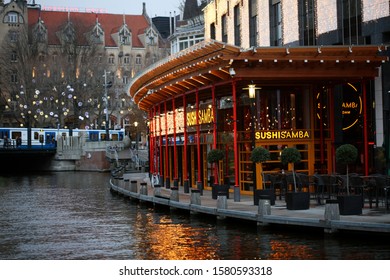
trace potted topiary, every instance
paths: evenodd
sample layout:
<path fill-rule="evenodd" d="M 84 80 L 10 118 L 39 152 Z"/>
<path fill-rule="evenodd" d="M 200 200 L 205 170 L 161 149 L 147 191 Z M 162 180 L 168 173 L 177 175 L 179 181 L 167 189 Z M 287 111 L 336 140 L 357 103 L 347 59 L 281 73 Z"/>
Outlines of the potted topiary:
<path fill-rule="evenodd" d="M 349 188 L 349 164 L 356 162 L 358 155 L 358 151 L 356 147 L 350 144 L 343 144 L 336 149 L 336 162 L 346 165 L 346 189 L 347 195 L 341 195 L 337 196 L 338 204 L 339 202 L 339 207 L 340 215 L 357 215 L 362 214 L 362 195 L 351 195 Z"/>
<path fill-rule="evenodd" d="M 223 186 L 219 185 L 219 178 L 218 165 L 219 161 L 223 160 L 224 156 L 225 156 L 223 151 L 219 149 L 213 149 L 208 152 L 207 156 L 207 160 L 210 164 L 214 164 L 214 170 L 215 182 L 210 182 L 212 187 L 212 197 L 213 199 L 217 199 L 218 192 L 222 192 L 226 193 L 227 197 L 229 196 L 229 192 L 228 190 L 229 186 Z"/>
<path fill-rule="evenodd" d="M 300 162 L 301 158 L 301 154 L 297 149 L 292 147 L 289 147 L 282 150 L 281 157 L 281 162 L 284 164 L 292 164 L 292 171 L 294 190 L 292 193 L 291 191 L 286 193 L 286 202 L 288 210 L 302 210 L 309 209 L 310 205 L 310 192 L 297 191 L 297 182 L 295 174 L 294 165 L 295 163 Z"/>
<path fill-rule="evenodd" d="M 254 205 L 258 205 L 259 200 L 260 196 L 265 196 L 269 197 L 271 205 L 275 205 L 275 195 L 273 190 L 267 190 L 265 186 L 265 178 L 262 166 L 262 162 L 263 163 L 270 159 L 270 153 L 266 148 L 262 147 L 257 147 L 252 150 L 250 159 L 253 163 L 258 164 L 260 164 L 261 173 L 262 175 L 263 189 L 261 190 L 257 190 L 255 185 L 254 188 Z"/>

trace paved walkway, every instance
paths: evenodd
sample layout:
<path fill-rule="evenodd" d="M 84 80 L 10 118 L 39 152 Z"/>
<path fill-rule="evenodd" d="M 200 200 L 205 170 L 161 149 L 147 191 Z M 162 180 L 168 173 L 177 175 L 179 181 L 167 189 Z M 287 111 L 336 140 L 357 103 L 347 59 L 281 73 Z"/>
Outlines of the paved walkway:
<path fill-rule="evenodd" d="M 154 195 L 155 191 L 151 184 L 147 173 L 131 173 L 123 175 L 122 180 L 115 179 L 111 179 L 111 190 L 118 192 L 126 196 L 156 204 L 166 205 L 173 208 L 177 208 L 199 213 L 214 215 L 220 218 L 235 218 L 252 221 L 265 225 L 270 224 L 283 224 L 297 226 L 302 226 L 323 228 L 327 232 L 334 232 L 338 230 L 347 230 L 367 232 L 390 233 L 390 210 L 387 210 L 383 207 L 369 209 L 367 204 L 363 210 L 362 215 L 356 215 L 340 216 L 339 220 L 335 219 L 330 220 L 325 218 L 325 205 L 317 205 L 313 199 L 309 210 L 287 210 L 284 200 L 276 200 L 275 206 L 270 206 L 270 213 L 261 214 L 264 208 L 254 205 L 252 196 L 246 195 L 240 195 L 240 202 L 235 202 L 233 198 L 233 193 L 230 193 L 230 198 L 225 200 L 225 198 L 212 199 L 211 191 L 207 190 L 203 190 L 203 195 L 188 193 L 184 193 L 183 187 L 180 187 L 177 195 L 172 197 L 172 189 L 160 188 L 160 193 L 157 197 Z M 141 189 L 141 182 L 147 190 L 147 195 L 142 194 Z M 131 181 L 137 181 L 137 189 L 131 188 Z"/>

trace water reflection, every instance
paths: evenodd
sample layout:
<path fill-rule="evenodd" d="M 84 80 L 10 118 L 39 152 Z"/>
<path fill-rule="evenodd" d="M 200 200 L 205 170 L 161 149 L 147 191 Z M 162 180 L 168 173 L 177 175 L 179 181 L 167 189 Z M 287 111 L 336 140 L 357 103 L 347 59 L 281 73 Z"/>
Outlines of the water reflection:
<path fill-rule="evenodd" d="M 214 217 L 197 216 L 175 210 L 153 208 L 149 205 L 132 202 L 119 196 L 113 196 L 108 190 L 108 174 L 100 173 L 54 173 L 0 177 L 0 259 L 154 259 L 197 260 L 216 259 L 390 259 L 390 245 L 378 239 L 364 239 L 360 237 L 334 238 L 325 238 L 322 234 L 306 232 L 302 233 L 276 229 L 259 229 L 252 224 L 240 223 L 236 220 L 216 221 Z"/>

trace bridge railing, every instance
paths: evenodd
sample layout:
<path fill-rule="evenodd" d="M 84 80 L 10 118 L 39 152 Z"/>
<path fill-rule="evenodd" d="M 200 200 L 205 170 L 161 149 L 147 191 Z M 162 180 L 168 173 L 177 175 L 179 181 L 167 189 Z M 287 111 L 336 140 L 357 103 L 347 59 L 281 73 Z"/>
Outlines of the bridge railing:
<path fill-rule="evenodd" d="M 57 138 L 57 155 L 63 159 L 80 159 L 83 151 L 83 146 L 85 139 L 81 137 L 77 136 L 62 137 L 62 136 Z"/>

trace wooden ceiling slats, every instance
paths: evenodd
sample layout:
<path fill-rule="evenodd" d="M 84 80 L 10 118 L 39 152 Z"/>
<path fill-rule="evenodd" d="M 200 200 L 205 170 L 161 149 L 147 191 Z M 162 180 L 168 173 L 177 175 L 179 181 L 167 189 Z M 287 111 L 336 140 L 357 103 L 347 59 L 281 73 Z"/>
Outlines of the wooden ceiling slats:
<path fill-rule="evenodd" d="M 383 46 L 324 46 L 302 47 L 261 47 L 245 50 L 216 41 L 205 41 L 188 49 L 159 62 L 156 67 L 147 70 L 134 78 L 129 86 L 129 93 L 141 109 L 147 110 L 152 106 L 174 96 L 178 96 L 190 91 L 228 80 L 232 78 L 229 74 L 229 67 L 234 68 L 236 73 L 235 77 L 239 79 L 252 79 L 271 83 L 301 80 L 318 80 L 322 79 L 340 81 L 344 79 L 353 79 L 372 78 L 378 75 L 378 66 L 389 58 L 380 53 L 387 49 Z"/>

